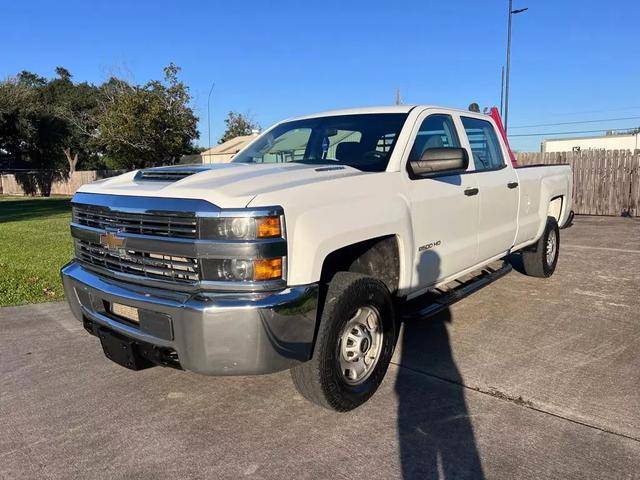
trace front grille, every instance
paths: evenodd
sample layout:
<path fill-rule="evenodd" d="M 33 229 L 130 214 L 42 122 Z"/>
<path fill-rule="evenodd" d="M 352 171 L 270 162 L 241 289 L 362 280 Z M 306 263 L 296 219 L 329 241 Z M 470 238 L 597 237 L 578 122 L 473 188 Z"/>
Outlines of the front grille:
<path fill-rule="evenodd" d="M 119 212 L 112 212 L 107 209 L 92 206 L 76 205 L 73 210 L 74 220 L 78 224 L 105 230 L 110 229 L 125 233 L 152 235 L 166 237 L 196 239 L 198 235 L 197 220 L 195 216 L 177 215 L 166 216 L 151 214 L 138 214 Z"/>
<path fill-rule="evenodd" d="M 100 245 L 76 239 L 76 258 L 95 266 L 102 267 L 112 271 L 142 276 L 151 279 L 167 280 L 184 283 L 193 283 L 199 280 L 200 267 L 197 259 L 193 258 L 172 256 L 161 254 L 123 249 L 115 251 L 106 249 Z"/>

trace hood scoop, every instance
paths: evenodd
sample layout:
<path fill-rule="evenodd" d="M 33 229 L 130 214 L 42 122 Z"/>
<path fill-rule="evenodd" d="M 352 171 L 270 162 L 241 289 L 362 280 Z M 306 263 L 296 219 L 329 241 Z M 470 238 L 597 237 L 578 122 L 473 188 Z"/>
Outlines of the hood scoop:
<path fill-rule="evenodd" d="M 138 171 L 134 178 L 137 181 L 151 181 L 174 182 L 180 180 L 197 173 L 213 169 L 213 165 L 186 165 L 182 166 L 157 167 L 145 169 Z"/>
<path fill-rule="evenodd" d="M 343 166 L 327 166 L 325 167 L 314 168 L 316 172 L 333 171 L 338 170 L 345 170 L 345 167 Z"/>

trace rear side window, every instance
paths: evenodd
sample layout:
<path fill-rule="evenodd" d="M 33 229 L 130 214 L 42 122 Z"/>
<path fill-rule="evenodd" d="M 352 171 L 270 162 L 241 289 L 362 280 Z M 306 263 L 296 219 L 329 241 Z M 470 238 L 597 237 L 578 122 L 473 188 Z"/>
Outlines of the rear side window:
<path fill-rule="evenodd" d="M 425 150 L 431 148 L 459 148 L 459 141 L 452 118 L 448 115 L 440 114 L 435 114 L 427 117 L 423 122 L 417 134 L 412 150 L 410 159 L 419 159 Z"/>
<path fill-rule="evenodd" d="M 505 165 L 499 142 L 494 129 L 491 123 L 487 121 L 479 119 L 466 117 L 460 117 L 468 138 L 472 152 L 476 171 L 488 170 L 500 168 Z"/>

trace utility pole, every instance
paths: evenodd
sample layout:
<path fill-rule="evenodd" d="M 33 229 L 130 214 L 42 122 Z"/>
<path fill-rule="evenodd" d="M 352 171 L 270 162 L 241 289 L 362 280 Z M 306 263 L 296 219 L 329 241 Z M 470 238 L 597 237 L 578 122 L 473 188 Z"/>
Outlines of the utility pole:
<path fill-rule="evenodd" d="M 398 87 L 396 90 L 395 105 L 401 105 L 402 101 L 401 103 L 400 89 Z"/>
<path fill-rule="evenodd" d="M 504 128 L 506 134 L 508 127 L 508 118 L 509 96 L 510 67 L 511 31 L 512 33 L 512 15 L 519 14 L 529 9 L 527 8 L 512 10 L 512 0 L 508 0 L 508 35 L 507 42 L 506 65 L 506 78 L 505 82 L 504 105 Z"/>
<path fill-rule="evenodd" d="M 504 112 L 503 108 L 504 102 L 504 93 L 505 73 L 505 69 L 503 64 L 501 71 L 501 81 L 500 102 L 500 114 L 501 118 L 504 118 Z"/>

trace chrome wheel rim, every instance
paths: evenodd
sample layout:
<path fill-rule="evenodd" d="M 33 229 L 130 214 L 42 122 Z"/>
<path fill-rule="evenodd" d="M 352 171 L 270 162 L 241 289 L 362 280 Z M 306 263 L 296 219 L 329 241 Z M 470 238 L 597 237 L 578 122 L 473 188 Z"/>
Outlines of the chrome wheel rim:
<path fill-rule="evenodd" d="M 359 308 L 343 329 L 339 338 L 339 361 L 343 380 L 350 385 L 358 385 L 364 382 L 374 370 L 380 356 L 384 336 L 379 313 L 374 307 L 367 306 Z"/>
<path fill-rule="evenodd" d="M 557 248 L 557 236 L 555 231 L 551 230 L 549 233 L 546 244 L 546 257 L 547 265 L 552 265 L 555 259 Z"/>

